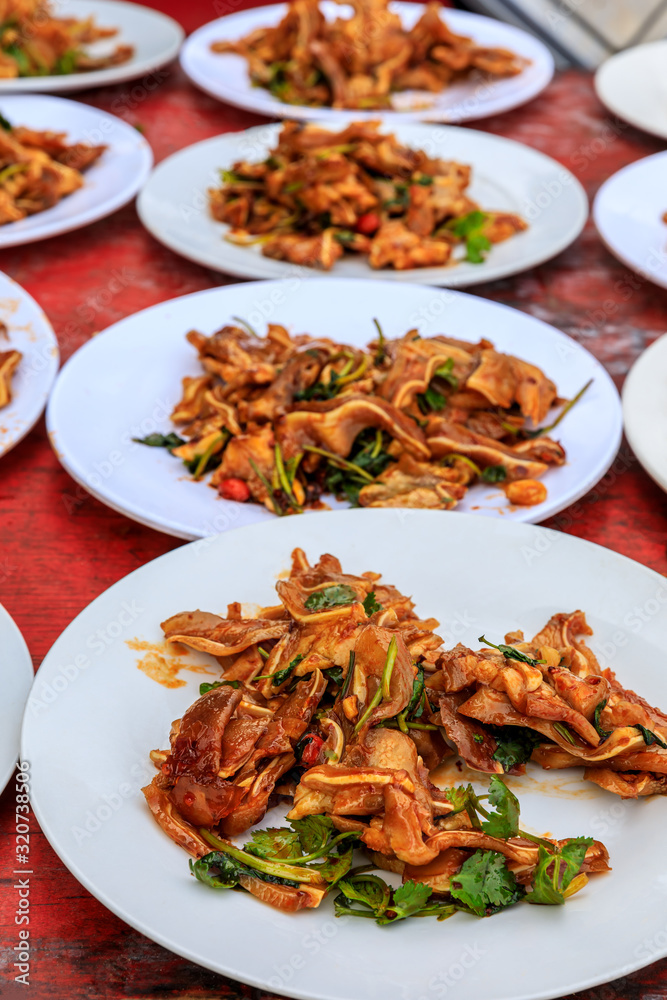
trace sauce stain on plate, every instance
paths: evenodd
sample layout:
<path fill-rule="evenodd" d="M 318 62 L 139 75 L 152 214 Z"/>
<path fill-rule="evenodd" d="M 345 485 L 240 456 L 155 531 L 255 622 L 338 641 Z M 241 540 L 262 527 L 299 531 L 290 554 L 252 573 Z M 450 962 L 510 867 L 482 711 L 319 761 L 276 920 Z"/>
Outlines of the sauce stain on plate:
<path fill-rule="evenodd" d="M 211 676 L 214 672 L 204 667 L 180 661 L 188 652 L 187 648 L 178 643 L 158 642 L 152 642 L 136 639 L 126 640 L 126 645 L 132 650 L 144 652 L 144 656 L 137 660 L 137 668 L 143 672 L 146 676 L 167 688 L 178 688 L 186 685 L 187 681 L 179 677 L 179 671 L 186 670 L 196 673 L 201 673 Z"/>

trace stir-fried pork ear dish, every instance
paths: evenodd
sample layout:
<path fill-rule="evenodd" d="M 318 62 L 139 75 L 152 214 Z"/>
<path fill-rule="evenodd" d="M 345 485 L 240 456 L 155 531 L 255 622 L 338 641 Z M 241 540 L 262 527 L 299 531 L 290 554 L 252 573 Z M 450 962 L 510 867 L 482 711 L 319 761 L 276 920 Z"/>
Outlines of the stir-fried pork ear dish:
<path fill-rule="evenodd" d="M 583 777 L 626 798 L 667 792 L 667 718 L 601 668 L 582 636 L 592 633 L 582 612 L 555 614 L 531 641 L 516 631 L 500 642 L 481 636 L 479 649 L 444 649 L 435 620 L 418 618 L 412 601 L 373 572 L 351 575 L 329 554 L 312 567 L 301 549 L 294 550 L 290 575 L 275 584 L 279 602 L 246 617 L 240 603 L 229 604 L 226 616 L 202 611 L 176 612 L 161 625 L 167 640 L 212 655 L 223 669 L 219 680 L 201 685 L 201 696 L 172 727 L 169 748 L 150 753 L 159 772 L 144 792 L 153 815 L 165 832 L 196 859 L 190 866 L 198 879 L 215 888 L 242 887 L 270 904 L 289 911 L 316 906 L 335 887 L 337 914 L 373 916 L 385 923 L 412 915 L 448 916 L 458 908 L 484 916 L 515 902 L 558 903 L 585 885 L 589 873 L 609 870 L 605 846 L 584 836 L 562 841 L 539 837 L 521 828 L 518 802 L 500 775 L 522 775 L 529 759 L 546 768 L 583 767 Z M 492 776 L 487 796 L 470 787 L 441 788 L 433 769 L 456 754 L 473 770 Z M 270 805 L 289 802 L 288 827 L 255 830 L 243 849 L 230 842 L 260 822 Z M 353 848 L 361 848 L 373 866 L 402 876 L 403 887 L 392 891 L 379 877 L 354 867 Z"/>
<path fill-rule="evenodd" d="M 346 253 L 365 254 L 372 269 L 391 267 L 398 270 L 454 264 L 462 259 L 481 265 L 492 245 L 503 241 L 528 228 L 520 215 L 480 207 L 467 193 L 473 176 L 471 166 L 441 159 L 399 143 L 394 135 L 381 132 L 379 122 L 355 122 L 337 133 L 312 124 L 284 123 L 276 146 L 262 162 L 236 162 L 231 170 L 222 170 L 222 186 L 208 191 L 212 216 L 231 227 L 225 238 L 238 245 L 260 244 L 263 255 L 296 264 L 328 270 Z"/>
<path fill-rule="evenodd" d="M 514 504 L 532 505 L 542 502 L 548 494 L 540 478 L 551 468 L 563 465 L 567 457 L 561 443 L 547 436 L 579 396 L 563 406 L 554 383 L 535 365 L 496 350 L 486 338 L 472 344 L 442 335 L 424 338 L 414 329 L 394 341 L 386 339 L 380 329 L 377 339 L 362 349 L 307 335 L 293 336 L 282 325 L 270 324 L 264 339 L 243 326 L 231 324 L 208 337 L 193 330 L 187 338 L 196 349 L 205 374 L 183 379 L 183 395 L 171 416 L 178 433 L 150 435 L 140 443 L 168 448 L 198 479 L 212 469 L 211 485 L 226 499 L 259 502 L 278 515 L 301 512 L 304 508 L 321 506 L 320 495 L 329 492 L 358 506 L 453 509 L 476 482 L 493 486 Z M 553 407 L 561 407 L 548 426 L 541 426 Z"/>
<path fill-rule="evenodd" d="M 0 0 L 0 78 L 34 77 L 89 72 L 125 63 L 134 55 L 134 47 L 120 44 L 109 55 L 94 57 L 85 51 L 85 45 L 115 36 L 118 29 L 97 26 L 92 17 L 84 20 L 56 17 L 49 0 Z"/>
<path fill-rule="evenodd" d="M 92 146 L 85 143 L 67 144 L 65 133 L 41 131 L 19 126 L 13 127 L 0 115 L 0 225 L 14 222 L 52 207 L 64 198 L 84 185 L 83 171 L 96 162 L 106 149 L 106 146 Z"/>
<path fill-rule="evenodd" d="M 405 30 L 399 16 L 389 11 L 388 0 L 350 0 L 353 16 L 326 21 L 317 0 L 291 0 L 287 14 L 277 26 L 257 29 L 238 41 L 216 41 L 211 47 L 214 52 L 238 54 L 247 60 L 250 80 L 287 104 L 354 109 L 383 109 L 392 107 L 392 94 L 404 91 L 441 92 L 453 83 L 470 78 L 499 78 L 515 76 L 525 68 L 527 61 L 505 49 L 480 46 L 473 39 L 454 34 L 442 18 L 440 4 L 430 2 L 413 28 Z"/>

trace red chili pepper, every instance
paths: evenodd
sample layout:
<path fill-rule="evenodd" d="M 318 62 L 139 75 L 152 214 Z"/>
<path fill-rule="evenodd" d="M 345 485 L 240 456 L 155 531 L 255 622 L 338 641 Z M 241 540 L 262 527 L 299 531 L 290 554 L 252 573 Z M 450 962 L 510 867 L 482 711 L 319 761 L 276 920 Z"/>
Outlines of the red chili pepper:
<path fill-rule="evenodd" d="M 238 478 L 228 478 L 220 481 L 218 488 L 220 494 L 223 498 L 240 502 L 247 502 L 250 498 L 250 491 L 246 482 Z"/>
<path fill-rule="evenodd" d="M 301 763 L 310 766 L 314 765 L 324 742 L 322 738 L 314 734 L 308 734 L 303 738 L 305 744 L 301 758 Z"/>
<path fill-rule="evenodd" d="M 381 222 L 380 216 L 375 212 L 371 211 L 360 216 L 356 225 L 356 231 L 364 235 L 371 236 L 380 228 Z"/>

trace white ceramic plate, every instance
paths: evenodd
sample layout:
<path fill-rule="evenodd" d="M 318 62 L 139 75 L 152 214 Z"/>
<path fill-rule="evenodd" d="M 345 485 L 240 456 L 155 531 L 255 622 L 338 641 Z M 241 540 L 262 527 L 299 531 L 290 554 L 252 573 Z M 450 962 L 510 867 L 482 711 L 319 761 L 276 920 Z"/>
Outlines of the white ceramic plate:
<path fill-rule="evenodd" d="M 667 212 L 667 150 L 639 160 L 623 168 L 607 180 L 599 190 L 594 202 L 593 216 L 598 232 L 610 251 L 627 266 L 653 282 L 667 289 L 667 224 L 662 218 Z"/>
<path fill-rule="evenodd" d="M 0 112 L 14 125 L 24 125 L 40 130 L 49 130 L 67 133 L 67 142 L 84 142 L 94 145 L 103 144 L 109 146 L 96 163 L 83 172 L 84 183 L 81 188 L 62 199 L 53 207 L 18 221 L 0 226 L 0 249 L 31 243 L 80 228 L 107 216 L 131 201 L 149 174 L 153 163 L 151 147 L 138 131 L 121 120 L 98 109 L 75 101 L 43 95 L 20 95 L 4 96 L 0 92 Z"/>
<path fill-rule="evenodd" d="M 27 292 L 5 274 L 0 271 L 0 322 L 7 327 L 7 339 L 0 337 L 0 352 L 16 349 L 22 353 L 23 357 L 12 378 L 12 401 L 0 411 L 0 456 L 9 451 L 32 429 L 44 410 L 50 389 L 58 371 L 59 359 L 58 344 L 53 330 L 43 310 Z"/>
<path fill-rule="evenodd" d="M 455 33 L 470 36 L 480 45 L 506 48 L 531 61 L 522 73 L 512 78 L 493 80 L 485 79 L 458 83 L 435 95 L 417 91 L 394 95 L 392 117 L 413 121 L 443 121 L 456 123 L 482 118 L 508 110 L 531 100 L 547 86 L 553 76 L 554 64 L 550 52 L 538 39 L 515 27 L 493 19 L 449 8 L 443 15 L 448 25 Z M 313 108 L 282 103 L 267 90 L 252 85 L 248 76 L 246 60 L 239 56 L 213 53 L 210 48 L 212 42 L 239 39 L 257 28 L 276 25 L 285 15 L 287 4 L 276 4 L 231 14 L 203 26 L 188 38 L 181 51 L 181 65 L 192 81 L 210 95 L 231 104 L 272 117 L 335 121 L 348 112 L 327 108 Z M 421 4 L 393 2 L 389 8 L 400 17 L 407 30 L 416 23 L 425 9 Z M 328 19 L 351 16 L 351 8 L 325 0 L 320 6 Z M 378 112 L 355 112 L 356 118 L 378 118 Z"/>
<path fill-rule="evenodd" d="M 264 333 L 267 319 L 287 325 L 295 334 L 304 332 L 362 346 L 374 338 L 373 316 L 378 318 L 387 337 L 400 336 L 416 325 L 424 336 L 444 332 L 454 337 L 473 340 L 487 334 L 498 348 L 540 365 L 553 379 L 564 396 L 570 398 L 592 377 L 593 384 L 557 430 L 568 455 L 567 464 L 544 475 L 549 498 L 536 507 L 512 508 L 499 488 L 479 485 L 471 489 L 458 508 L 505 520 L 542 521 L 584 495 L 605 473 L 617 452 L 621 433 L 620 399 L 607 373 L 592 356 L 567 336 L 527 315 L 489 301 L 461 293 L 410 286 L 332 279 L 251 283 L 208 290 L 162 303 L 121 321 L 82 347 L 64 367 L 49 401 L 47 424 L 56 454 L 69 474 L 102 502 L 144 524 L 183 538 L 198 538 L 241 525 L 276 518 L 261 505 L 221 500 L 209 486 L 192 481 L 179 461 L 165 451 L 133 443 L 132 438 L 173 429 L 168 416 L 181 394 L 182 377 L 201 373 L 196 354 L 183 335 L 194 327 L 209 335 L 237 315 Z M 348 505 L 326 497 L 335 509 Z"/>
<path fill-rule="evenodd" d="M 628 375 L 623 388 L 623 412 L 626 436 L 641 465 L 660 487 L 667 492 L 667 335 L 663 335 L 639 356 Z"/>
<path fill-rule="evenodd" d="M 175 58 L 184 38 L 184 31 L 177 22 L 159 11 L 123 0 L 53 0 L 51 6 L 56 17 L 93 18 L 100 27 L 119 28 L 118 34 L 85 47 L 87 52 L 95 56 L 107 55 L 120 44 L 133 44 L 135 51 L 133 58 L 126 63 L 105 69 L 83 73 L 10 79 L 0 79 L 0 94 L 38 92 L 62 93 L 115 84 L 144 77 L 143 86 L 146 93 L 155 89 L 161 79 L 155 72 Z"/>
<path fill-rule="evenodd" d="M 452 266 L 421 268 L 400 271 L 371 269 L 364 254 L 350 254 L 335 264 L 331 273 L 339 276 L 421 283 L 455 287 L 462 287 L 515 274 L 548 260 L 569 246 L 583 230 L 588 214 L 588 199 L 579 182 L 561 164 L 521 143 L 466 128 L 417 124 L 397 124 L 384 120 L 383 129 L 394 133 L 409 146 L 427 151 L 429 155 L 473 165 L 473 180 L 468 193 L 485 209 L 520 213 L 529 223 L 529 229 L 493 247 L 483 265 L 461 262 Z M 261 161 L 276 143 L 281 126 L 274 124 L 205 140 L 176 153 L 158 165 L 140 194 L 137 207 L 142 222 L 155 237 L 175 252 L 208 267 L 242 277 L 269 278 L 320 272 L 263 256 L 260 245 L 241 247 L 224 239 L 230 227 L 213 219 L 208 208 L 208 188 L 220 184 L 220 168 L 231 168 L 238 159 Z"/>
<path fill-rule="evenodd" d="M 667 800 L 624 801 L 580 780 L 581 772 L 543 772 L 536 768 L 510 784 L 519 795 L 527 829 L 560 837 L 589 834 L 606 842 L 614 871 L 597 878 L 562 908 L 519 906 L 484 921 L 460 914 L 444 923 L 424 919 L 384 929 L 370 921 L 335 919 L 330 900 L 316 910 L 285 916 L 244 895 L 211 891 L 189 876 L 187 856 L 159 830 L 138 791 L 155 773 L 147 752 L 165 744 L 171 723 L 197 696 L 202 674 L 183 674 L 188 686 L 167 691 L 137 669 L 138 654 L 127 647 L 126 640 L 160 641 L 163 618 L 183 609 L 219 610 L 232 601 L 271 603 L 277 574 L 288 568 L 291 549 L 301 545 L 312 561 L 325 551 L 337 554 L 347 572 L 376 571 L 415 599 L 420 614 L 439 618 L 447 643 L 475 643 L 479 634 L 499 635 L 518 626 L 533 635 L 555 611 L 583 608 L 596 634 L 592 646 L 603 662 L 652 703 L 665 705 L 666 586 L 663 577 L 604 548 L 547 529 L 471 517 L 441 518 L 434 512 L 372 510 L 324 514 L 317 518 L 289 518 L 181 547 L 132 573 L 100 596 L 64 632 L 42 664 L 26 710 L 22 742 L 22 757 L 32 763 L 33 809 L 49 841 L 69 869 L 102 903 L 149 938 L 201 965 L 266 990 L 307 1000 L 416 1000 L 453 995 L 459 1000 L 530 1000 L 564 996 L 625 974 L 667 955 L 664 932 L 667 885 L 664 850 Z M 188 662 L 211 667 L 213 660 L 194 653 Z M 278 809 L 262 825 L 280 822 Z"/>
<path fill-rule="evenodd" d="M 24 639 L 16 624 L 4 607 L 0 605 L 0 793 L 3 791 L 14 769 L 19 754 L 20 734 L 24 708 L 34 677 L 31 657 Z"/>
<path fill-rule="evenodd" d="M 608 109 L 632 125 L 663 138 L 667 139 L 667 39 L 639 45 L 621 52 L 606 60 L 597 71 L 595 78 L 595 87 L 598 96 Z"/>

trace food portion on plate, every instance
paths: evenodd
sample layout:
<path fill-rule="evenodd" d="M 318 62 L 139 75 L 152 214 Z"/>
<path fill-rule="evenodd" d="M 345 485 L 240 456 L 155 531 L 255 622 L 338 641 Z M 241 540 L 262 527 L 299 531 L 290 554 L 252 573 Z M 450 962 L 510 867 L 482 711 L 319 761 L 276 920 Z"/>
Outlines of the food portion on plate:
<path fill-rule="evenodd" d="M 23 357 L 22 353 L 14 348 L 6 351 L 0 351 L 0 409 L 9 405 L 13 398 L 12 383 L 12 378 Z"/>
<path fill-rule="evenodd" d="M 225 238 L 240 245 L 259 243 L 265 256 L 328 271 L 347 252 L 366 254 L 372 269 L 390 267 L 399 270 L 455 264 L 460 259 L 482 264 L 491 246 L 527 229 L 527 223 L 517 214 L 482 209 L 468 194 L 473 169 L 465 164 L 430 157 L 426 152 L 400 143 L 394 135 L 380 132 L 380 122 L 355 122 L 336 133 L 318 126 L 288 122 L 283 125 L 277 143 L 264 160 L 255 163 L 238 161 L 231 170 L 221 171 L 222 187 L 209 189 L 210 212 L 216 220 L 231 226 Z"/>
<path fill-rule="evenodd" d="M 108 147 L 104 145 L 94 146 L 80 142 L 67 145 L 65 132 L 40 131 L 20 126 L 13 126 L 0 115 L 0 225 L 15 222 L 53 207 L 62 199 L 82 187 L 84 183 L 83 171 L 95 163 Z"/>
<path fill-rule="evenodd" d="M 0 8 L 0 80 L 91 72 L 126 63 L 134 54 L 133 45 L 119 45 L 107 56 L 93 56 L 86 52 L 85 46 L 117 35 L 118 29 L 97 26 L 91 17 L 80 20 L 73 18 L 58 18 L 49 0 L 4 0 Z"/>
<path fill-rule="evenodd" d="M 151 434 L 139 443 L 166 448 L 184 463 L 196 480 L 213 470 L 210 483 L 225 499 L 260 503 L 279 516 L 323 507 L 321 495 L 328 492 L 357 506 L 453 509 L 474 483 L 493 484 L 514 504 L 531 506 L 545 501 L 548 492 L 540 479 L 549 469 L 566 463 L 563 445 L 547 436 L 582 394 L 567 402 L 560 399 L 555 385 L 536 365 L 497 351 L 486 338 L 474 344 L 440 335 L 423 339 L 415 328 L 397 340 L 386 339 L 378 325 L 378 336 L 365 350 L 304 334 L 292 337 L 285 327 L 271 323 L 264 339 L 236 321 L 208 337 L 193 330 L 186 337 L 197 351 L 205 374 L 183 378 L 183 395 L 170 416 L 179 433 Z M 561 407 L 559 415 L 541 427 L 553 407 Z"/>
<path fill-rule="evenodd" d="M 172 725 L 169 749 L 150 752 L 158 773 L 143 793 L 161 829 L 194 857 L 190 870 L 212 888 L 243 888 L 274 907 L 291 912 L 317 905 L 335 888 L 336 915 L 357 915 L 388 923 L 413 915 L 447 917 L 459 910 L 485 917 L 519 901 L 557 905 L 586 884 L 588 873 L 609 871 L 607 852 L 603 844 L 583 836 L 560 841 L 536 836 L 520 828 L 518 801 L 498 774 L 523 774 L 525 759 L 514 748 L 523 732 L 515 719 L 492 730 L 464 716 L 465 702 L 487 691 L 509 711 L 527 713 L 540 734 L 530 745 L 533 755 L 559 753 L 562 741 L 578 748 L 614 745 L 613 758 L 635 768 L 638 746 L 657 734 L 625 722 L 629 695 L 600 673 L 592 655 L 566 630 L 547 627 L 528 645 L 519 634 L 505 637 L 512 645 L 484 648 L 456 673 L 435 629 L 438 621 L 418 618 L 412 601 L 375 573 L 346 574 L 337 558 L 326 554 L 312 567 L 302 549 L 293 551 L 291 573 L 275 584 L 280 602 L 245 618 L 241 603 L 229 604 L 226 617 L 201 611 L 175 613 L 162 624 L 166 639 L 212 655 L 222 667 L 221 679 L 201 685 L 199 699 Z M 452 744 L 479 770 L 494 772 L 488 796 L 476 793 L 471 785 L 442 789 L 432 782 L 428 773 L 453 753 Z M 270 805 L 288 801 L 290 827 L 254 830 L 243 850 L 230 842 L 261 821 Z M 364 866 L 354 868 L 353 848 L 365 850 L 371 866 L 402 876 L 402 887 L 393 890 Z M 578 694 L 581 688 L 598 699 L 594 727 Z M 451 718 L 449 686 L 455 683 L 460 722 Z M 611 725 L 614 733 L 601 736 L 601 725 Z"/>
<path fill-rule="evenodd" d="M 441 17 L 439 3 L 429 3 L 415 26 L 406 31 L 399 14 L 389 11 L 388 0 L 352 0 L 353 16 L 327 21 L 317 0 L 291 0 L 286 14 L 277 26 L 257 29 L 237 41 L 217 41 L 210 46 L 213 52 L 238 54 L 247 60 L 250 80 L 287 104 L 348 109 L 390 109 L 392 93 L 408 91 L 439 93 L 457 81 L 476 77 L 480 80 L 516 76 L 526 67 L 527 61 L 507 49 L 479 46 L 473 39 L 455 34 Z"/>

